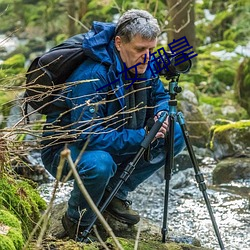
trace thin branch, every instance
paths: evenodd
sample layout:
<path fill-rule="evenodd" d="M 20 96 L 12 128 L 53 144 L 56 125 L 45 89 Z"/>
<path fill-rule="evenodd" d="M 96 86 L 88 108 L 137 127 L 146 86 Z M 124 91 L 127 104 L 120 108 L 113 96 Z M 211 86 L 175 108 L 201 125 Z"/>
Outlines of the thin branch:
<path fill-rule="evenodd" d="M 43 237 L 47 228 L 47 224 L 48 224 L 51 213 L 52 207 L 55 199 L 55 195 L 58 187 L 59 185 L 59 181 L 61 177 L 64 164 L 66 159 L 62 157 L 61 156 L 60 161 L 57 170 L 56 180 L 55 184 L 50 201 L 46 210 L 39 220 L 35 227 L 29 236 L 29 237 L 24 247 L 23 246 L 23 250 L 28 249 L 29 249 L 29 244 L 35 234 L 40 227 L 43 222 L 43 224 L 37 242 L 36 246 L 40 247 L 42 242 Z"/>
<path fill-rule="evenodd" d="M 66 158 L 71 169 L 73 173 L 74 178 L 77 183 L 80 190 L 84 196 L 90 207 L 94 212 L 97 216 L 100 221 L 104 227 L 105 229 L 113 239 L 115 244 L 118 248 L 120 250 L 124 250 L 122 246 L 120 244 L 118 240 L 114 234 L 111 228 L 106 221 L 96 206 L 85 187 L 81 179 L 80 178 L 79 174 L 78 174 L 73 161 L 71 157 L 71 154 L 69 149 L 64 149 L 61 153 L 61 157 L 64 158 Z"/>
<path fill-rule="evenodd" d="M 87 31 L 89 31 L 89 28 L 87 27 L 81 22 L 72 16 L 68 14 L 68 17 L 73 20 L 77 23 L 81 25 L 79 26 L 81 26 Z"/>

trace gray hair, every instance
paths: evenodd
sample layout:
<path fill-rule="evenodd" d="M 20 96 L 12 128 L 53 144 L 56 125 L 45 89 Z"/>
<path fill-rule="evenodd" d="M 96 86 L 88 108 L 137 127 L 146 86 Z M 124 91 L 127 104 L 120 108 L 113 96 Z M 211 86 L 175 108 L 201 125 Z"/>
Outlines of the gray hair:
<path fill-rule="evenodd" d="M 155 39 L 160 33 L 160 29 L 157 20 L 148 12 L 144 10 L 139 10 L 131 9 L 133 10 L 129 10 L 122 15 L 119 19 L 116 28 L 116 36 L 120 36 L 123 40 L 126 43 L 130 42 L 134 36 L 138 34 L 139 35 L 144 39 L 151 40 Z"/>

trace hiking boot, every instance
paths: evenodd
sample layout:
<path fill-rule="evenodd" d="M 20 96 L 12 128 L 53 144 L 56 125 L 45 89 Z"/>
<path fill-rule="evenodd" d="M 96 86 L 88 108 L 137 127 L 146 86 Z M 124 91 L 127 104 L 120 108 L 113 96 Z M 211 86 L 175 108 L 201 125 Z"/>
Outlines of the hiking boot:
<path fill-rule="evenodd" d="M 130 208 L 131 204 L 132 206 L 132 201 L 126 200 L 122 200 L 116 197 L 113 198 L 113 199 L 107 207 L 105 211 L 117 220 L 121 222 L 126 224 L 131 225 L 137 224 L 140 220 L 140 217 L 138 213 Z"/>
<path fill-rule="evenodd" d="M 85 239 L 82 234 L 86 228 L 86 227 L 81 226 L 70 218 L 68 216 L 66 212 L 62 218 L 62 224 L 66 233 L 65 237 L 66 236 L 70 237 L 69 238 L 79 242 L 91 243 L 92 242 L 97 241 L 97 238 L 91 234 Z"/>

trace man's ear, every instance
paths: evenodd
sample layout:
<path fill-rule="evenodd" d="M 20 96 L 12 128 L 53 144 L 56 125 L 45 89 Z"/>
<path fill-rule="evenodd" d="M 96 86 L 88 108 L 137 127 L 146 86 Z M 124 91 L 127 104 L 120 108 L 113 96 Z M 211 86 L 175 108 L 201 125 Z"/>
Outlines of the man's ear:
<path fill-rule="evenodd" d="M 115 45 L 117 50 L 120 51 L 122 41 L 121 40 L 120 36 L 116 36 L 115 39 Z"/>

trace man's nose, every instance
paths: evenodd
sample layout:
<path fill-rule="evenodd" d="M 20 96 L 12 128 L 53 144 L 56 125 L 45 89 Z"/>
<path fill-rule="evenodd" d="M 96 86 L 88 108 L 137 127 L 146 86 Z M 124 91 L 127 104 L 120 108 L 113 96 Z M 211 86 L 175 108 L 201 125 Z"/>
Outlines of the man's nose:
<path fill-rule="evenodd" d="M 146 50 L 144 56 L 143 54 L 144 62 L 144 63 L 148 62 L 150 59 L 150 51 L 148 50 Z"/>

